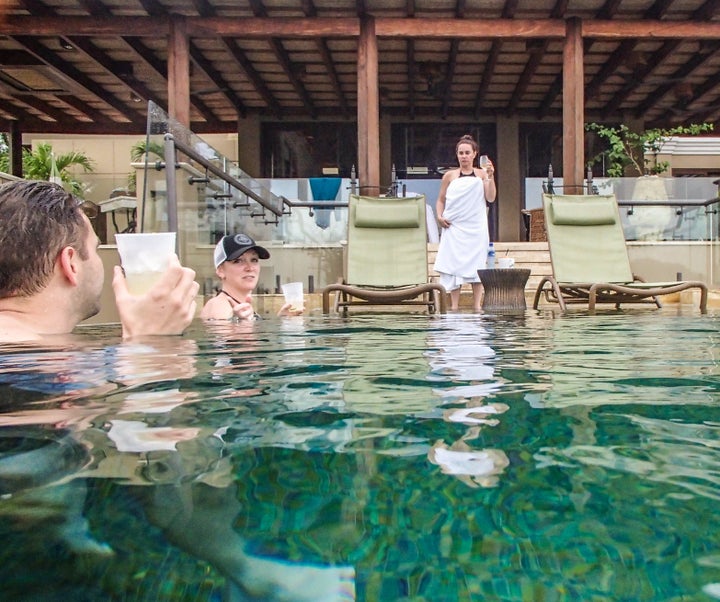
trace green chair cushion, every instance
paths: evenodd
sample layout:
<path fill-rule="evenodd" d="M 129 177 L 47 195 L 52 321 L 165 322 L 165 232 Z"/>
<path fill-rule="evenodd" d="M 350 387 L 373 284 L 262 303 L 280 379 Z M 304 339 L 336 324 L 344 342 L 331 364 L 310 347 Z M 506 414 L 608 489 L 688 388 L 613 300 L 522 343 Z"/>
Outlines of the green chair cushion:
<path fill-rule="evenodd" d="M 617 210 L 614 202 L 609 198 L 600 197 L 590 201 L 584 200 L 580 202 L 564 199 L 554 198 L 550 204 L 551 210 L 550 220 L 556 225 L 594 226 L 603 225 L 613 225 L 617 219 Z"/>
<path fill-rule="evenodd" d="M 381 228 L 385 229 L 404 228 L 420 228 L 420 216 L 416 206 L 406 202 L 398 203 L 389 201 L 379 203 L 375 202 L 359 203 L 355 209 L 354 226 L 358 228 Z"/>

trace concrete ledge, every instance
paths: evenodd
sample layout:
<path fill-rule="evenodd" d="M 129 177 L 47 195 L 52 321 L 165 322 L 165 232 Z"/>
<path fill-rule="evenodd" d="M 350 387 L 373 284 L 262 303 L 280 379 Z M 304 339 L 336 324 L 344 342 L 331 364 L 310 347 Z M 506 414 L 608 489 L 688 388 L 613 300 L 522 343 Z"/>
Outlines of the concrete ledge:
<path fill-rule="evenodd" d="M 669 304 L 673 303 L 682 304 L 690 304 L 694 306 L 699 306 L 700 291 L 693 289 L 689 289 L 676 294 L 677 295 L 668 295 L 661 298 L 661 301 Z M 720 290 L 708 290 L 708 296 L 707 305 L 708 309 L 720 309 Z M 673 297 L 676 299 L 667 299 Z"/>
<path fill-rule="evenodd" d="M 264 317 L 274 317 L 280 309 L 285 303 L 283 294 L 263 294 L 253 296 L 256 313 Z M 306 292 L 305 297 L 305 314 L 320 312 L 322 311 L 322 296 L 320 292 L 310 294 Z"/>

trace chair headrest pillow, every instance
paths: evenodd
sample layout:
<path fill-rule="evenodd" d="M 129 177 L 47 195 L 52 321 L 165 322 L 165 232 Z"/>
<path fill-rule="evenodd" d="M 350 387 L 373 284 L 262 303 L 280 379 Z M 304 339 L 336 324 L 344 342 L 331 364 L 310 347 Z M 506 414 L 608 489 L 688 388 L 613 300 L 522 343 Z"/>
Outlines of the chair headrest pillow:
<path fill-rule="evenodd" d="M 578 226 L 611 225 L 617 222 L 617 210 L 613 198 L 600 196 L 587 201 L 587 197 L 580 200 L 553 198 L 550 204 L 551 213 L 550 218 L 551 222 L 556 225 L 573 225 Z"/>
<path fill-rule="evenodd" d="M 383 201 L 378 203 L 367 203 L 359 202 L 355 209 L 354 224 L 356 228 L 419 228 L 421 224 L 417 203 Z"/>

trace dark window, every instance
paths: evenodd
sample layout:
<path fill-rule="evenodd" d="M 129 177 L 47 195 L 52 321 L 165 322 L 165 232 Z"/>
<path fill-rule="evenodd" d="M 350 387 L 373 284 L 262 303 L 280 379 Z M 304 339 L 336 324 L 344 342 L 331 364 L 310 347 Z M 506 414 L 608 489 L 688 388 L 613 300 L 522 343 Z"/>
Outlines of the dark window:
<path fill-rule="evenodd" d="M 562 123 L 532 123 L 520 123 L 520 146 L 521 166 L 525 168 L 521 170 L 521 177 L 547 178 L 548 168 L 552 164 L 554 177 L 562 177 Z"/>
<path fill-rule="evenodd" d="M 262 163 L 261 168 L 263 177 L 288 178 L 307 178 L 325 175 L 323 170 L 336 170 L 339 177 L 350 177 L 353 165 L 357 166 L 357 127 L 355 123 L 337 122 L 330 123 L 302 122 L 300 123 L 267 123 L 263 125 L 261 148 Z"/>
<path fill-rule="evenodd" d="M 455 154 L 455 145 L 463 135 L 469 134 L 475 138 L 480 148 L 480 154 L 487 154 L 496 161 L 496 131 L 495 124 L 470 125 L 443 123 L 399 123 L 392 126 L 392 161 L 395 166 L 398 177 L 413 177 L 408 172 L 408 167 L 427 168 L 427 175 L 416 174 L 420 177 L 441 177 L 444 169 L 457 167 L 457 160 Z"/>

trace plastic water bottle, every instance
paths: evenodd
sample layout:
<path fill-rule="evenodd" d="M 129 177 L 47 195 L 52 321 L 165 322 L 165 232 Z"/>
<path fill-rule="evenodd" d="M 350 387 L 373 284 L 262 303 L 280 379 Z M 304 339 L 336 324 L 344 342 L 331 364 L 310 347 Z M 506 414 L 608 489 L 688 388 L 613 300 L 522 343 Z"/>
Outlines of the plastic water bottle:
<path fill-rule="evenodd" d="M 495 269 L 495 262 L 496 256 L 493 242 L 490 242 L 489 244 L 487 256 L 487 269 Z"/>

